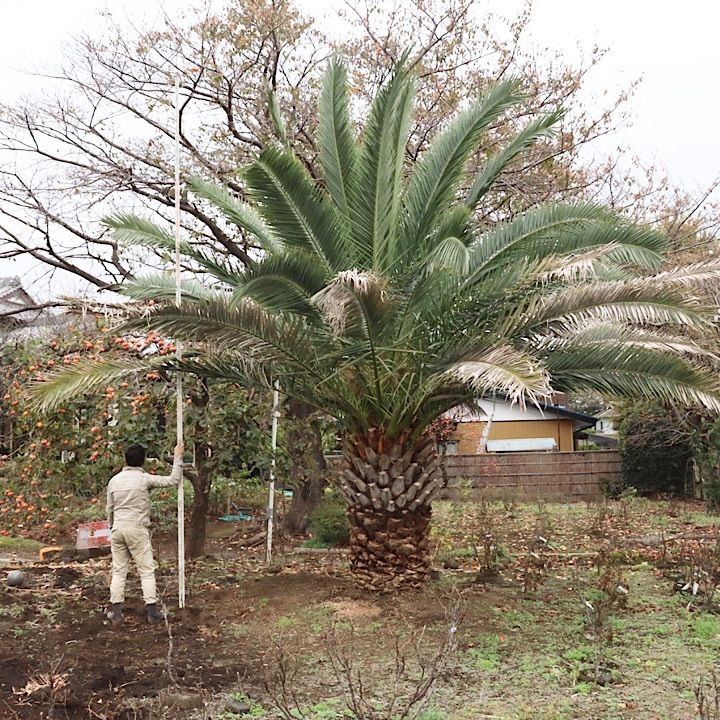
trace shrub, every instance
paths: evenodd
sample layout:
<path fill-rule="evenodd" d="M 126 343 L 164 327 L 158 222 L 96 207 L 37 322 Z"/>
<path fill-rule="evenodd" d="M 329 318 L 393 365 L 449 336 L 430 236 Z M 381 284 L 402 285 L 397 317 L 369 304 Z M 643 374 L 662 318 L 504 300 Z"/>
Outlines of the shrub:
<path fill-rule="evenodd" d="M 350 535 L 350 527 L 347 517 L 346 504 L 340 499 L 332 496 L 324 498 L 310 516 L 310 530 L 317 546 L 340 546 L 348 544 Z"/>
<path fill-rule="evenodd" d="M 707 503 L 708 510 L 712 512 L 720 512 L 720 418 L 701 420 L 695 436 L 695 456 L 702 478 L 703 496 Z"/>
<path fill-rule="evenodd" d="M 638 403 L 626 410 L 620 424 L 619 429 L 623 479 L 626 486 L 634 486 L 639 493 L 664 492 L 679 494 L 684 493 L 692 455 L 690 439 L 687 433 L 681 432 L 675 419 L 667 408 L 649 402 Z"/>

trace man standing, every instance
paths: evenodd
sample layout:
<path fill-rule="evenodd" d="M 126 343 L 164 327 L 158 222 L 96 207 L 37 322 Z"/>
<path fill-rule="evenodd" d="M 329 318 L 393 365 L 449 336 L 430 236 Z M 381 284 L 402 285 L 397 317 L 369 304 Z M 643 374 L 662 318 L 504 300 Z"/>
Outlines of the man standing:
<path fill-rule="evenodd" d="M 111 528 L 112 576 L 110 588 L 111 609 L 106 615 L 113 625 L 121 623 L 126 581 L 130 559 L 134 561 L 139 574 L 149 624 L 164 621 L 164 613 L 158 609 L 154 561 L 149 529 L 150 521 L 150 509 L 149 490 L 158 487 L 170 487 L 182 481 L 182 462 L 184 445 L 176 445 L 172 473 L 168 476 L 158 476 L 147 473 L 143 470 L 146 450 L 143 446 L 135 444 L 125 450 L 126 467 L 111 479 L 107 487 L 107 509 L 108 521 Z"/>

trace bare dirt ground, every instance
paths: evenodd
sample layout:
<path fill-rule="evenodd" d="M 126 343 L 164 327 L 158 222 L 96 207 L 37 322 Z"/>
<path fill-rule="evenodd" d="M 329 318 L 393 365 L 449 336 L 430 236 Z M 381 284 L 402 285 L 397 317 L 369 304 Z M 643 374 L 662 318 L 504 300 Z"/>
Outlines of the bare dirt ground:
<path fill-rule="evenodd" d="M 448 609 L 462 596 L 462 614 L 455 653 L 437 678 L 436 694 L 420 716 L 423 720 L 622 719 L 691 720 L 698 717 L 694 693 L 697 682 L 717 665 L 720 649 L 720 617 L 677 589 L 692 563 L 687 559 L 716 547 L 719 526 L 698 505 L 637 501 L 628 504 L 519 506 L 496 503 L 441 504 L 436 512 L 437 577 L 423 592 L 371 597 L 352 587 L 345 556 L 338 552 L 297 554 L 290 545 L 279 549 L 275 563 L 264 565 L 261 550 L 240 548 L 235 536 L 212 542 L 209 557 L 188 566 L 188 607 L 177 610 L 172 541 L 158 537 L 159 583 L 172 616 L 167 626 L 146 626 L 137 579 L 131 576 L 124 626 L 115 630 L 105 620 L 109 559 L 25 564 L 26 588 L 0 587 L 0 718 L 128 720 L 158 718 L 231 720 L 238 717 L 281 718 L 292 712 L 306 720 L 351 719 L 346 679 L 333 668 L 333 660 L 347 659 L 378 707 L 388 708 L 394 695 L 407 696 L 419 676 L 412 637 L 426 662 L 440 649 L 449 629 Z M 583 602 L 601 599 L 598 580 L 610 567 L 628 588 L 627 600 L 610 606 L 601 629 L 594 633 Z M 399 646 L 410 672 L 396 692 L 393 680 Z"/>

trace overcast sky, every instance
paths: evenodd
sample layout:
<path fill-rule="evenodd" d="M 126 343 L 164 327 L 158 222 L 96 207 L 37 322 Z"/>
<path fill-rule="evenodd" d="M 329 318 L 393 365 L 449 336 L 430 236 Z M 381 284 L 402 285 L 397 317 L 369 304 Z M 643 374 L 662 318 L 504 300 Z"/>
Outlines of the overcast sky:
<path fill-rule="evenodd" d="M 629 105 L 633 120 L 632 127 L 624 128 L 598 146 L 605 153 L 618 146 L 629 149 L 647 163 L 655 162 L 667 169 L 675 183 L 693 192 L 711 183 L 720 173 L 720 135 L 717 130 L 719 105 L 716 74 L 720 66 L 720 42 L 716 39 L 720 21 L 720 4 L 710 0 L 605 0 L 596 3 L 585 0 L 535 0 L 528 40 L 539 46 L 561 51 L 570 59 L 589 53 L 595 43 L 611 50 L 588 80 L 586 101 L 603 107 L 607 104 L 606 91 L 612 96 L 640 76 L 644 80 Z M 156 18 L 160 4 L 157 0 L 37 0 L 22 2 L 0 1 L 2 20 L 0 27 L 0 102 L 6 103 L 19 94 L 41 90 L 43 82 L 20 72 L 58 62 L 64 45 L 73 33 L 92 30 L 100 24 L 97 14 L 105 8 L 120 16 Z M 491 8 L 511 17 L 522 5 L 521 0 L 477 0 L 476 12 Z M 303 5 L 322 13 L 340 4 L 335 0 L 302 0 Z M 166 9 L 193 4 L 185 0 L 164 3 Z M 0 267 L 0 275 L 8 274 Z"/>

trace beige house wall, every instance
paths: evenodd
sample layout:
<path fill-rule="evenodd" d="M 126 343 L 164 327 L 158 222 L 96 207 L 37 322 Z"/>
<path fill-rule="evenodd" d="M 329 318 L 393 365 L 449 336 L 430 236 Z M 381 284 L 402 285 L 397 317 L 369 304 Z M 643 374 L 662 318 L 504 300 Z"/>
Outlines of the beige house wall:
<path fill-rule="evenodd" d="M 503 440 L 533 438 L 554 438 L 559 450 L 569 452 L 574 450 L 573 436 L 574 426 L 573 419 L 558 419 L 492 422 L 488 440 Z M 458 455 L 470 455 L 478 453 L 481 437 L 486 423 L 481 421 L 474 422 L 460 422 L 449 439 L 458 443 Z"/>

